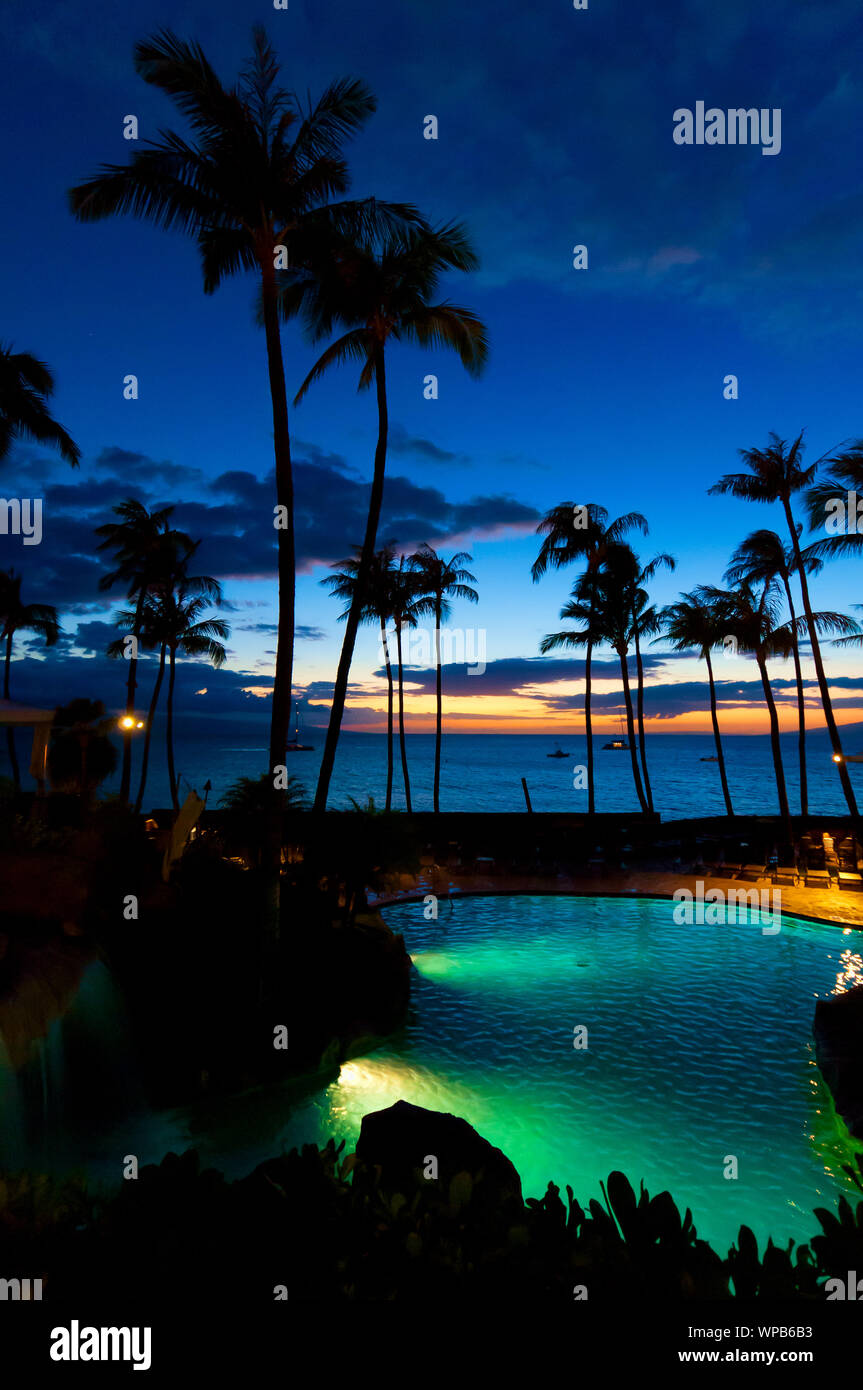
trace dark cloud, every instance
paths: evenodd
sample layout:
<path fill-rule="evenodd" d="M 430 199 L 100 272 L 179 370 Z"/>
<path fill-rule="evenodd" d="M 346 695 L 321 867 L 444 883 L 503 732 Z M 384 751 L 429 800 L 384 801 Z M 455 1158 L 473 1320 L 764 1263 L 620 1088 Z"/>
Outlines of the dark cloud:
<path fill-rule="evenodd" d="M 396 457 L 412 457 L 423 462 L 446 464 L 457 463 L 462 466 L 471 462 L 468 455 L 449 451 L 441 448 L 432 441 L 421 437 L 410 435 L 404 427 L 398 424 L 390 425 L 388 437 L 388 452 Z"/>

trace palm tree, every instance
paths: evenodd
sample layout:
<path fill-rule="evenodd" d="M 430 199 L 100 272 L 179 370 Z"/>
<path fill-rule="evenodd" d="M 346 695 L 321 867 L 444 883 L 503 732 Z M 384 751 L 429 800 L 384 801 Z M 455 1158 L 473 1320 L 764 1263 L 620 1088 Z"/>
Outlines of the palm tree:
<path fill-rule="evenodd" d="M 135 639 L 128 661 L 126 716 L 130 722 L 134 714 L 137 679 L 137 644 L 141 641 L 144 605 L 149 592 L 165 570 L 174 568 L 175 554 L 182 549 L 191 551 L 192 541 L 185 533 L 169 529 L 168 522 L 175 508 L 168 506 L 151 512 L 135 498 L 129 498 L 111 509 L 119 519 L 96 528 L 96 533 L 101 539 L 96 549 L 114 552 L 115 567 L 99 579 L 99 589 L 105 592 L 119 582 L 125 584 L 128 597 L 137 601 L 129 632 Z M 132 724 L 128 722 L 123 726 L 123 755 L 119 796 L 122 803 L 128 803 L 131 781 Z"/>
<path fill-rule="evenodd" d="M 824 530 L 830 505 L 843 500 L 843 494 L 855 493 L 858 503 L 863 500 L 863 440 L 857 440 L 841 452 L 822 461 L 828 471 L 809 488 L 805 499 L 811 531 Z M 846 530 L 826 536 L 808 546 L 808 553 L 824 558 L 860 553 L 863 548 L 863 531 L 857 530 L 857 516 L 847 518 Z"/>
<path fill-rule="evenodd" d="M 790 844 L 793 837 L 781 749 L 779 721 L 766 662 L 772 656 L 788 656 L 791 649 L 790 635 L 777 627 L 776 583 L 762 583 L 759 593 L 746 582 L 739 582 L 732 591 L 706 585 L 699 591 L 713 608 L 722 625 L 736 636 L 739 650 L 754 655 L 757 664 L 769 717 L 771 745 L 780 811 L 786 840 Z"/>
<path fill-rule="evenodd" d="M 166 667 L 169 671 L 167 707 L 167 751 L 172 801 L 175 812 L 179 809 L 174 771 L 173 740 L 173 698 L 177 649 L 189 656 L 206 655 L 218 669 L 225 661 L 225 650 L 216 639 L 229 637 L 230 627 L 221 619 L 199 621 L 200 613 L 211 604 L 221 604 L 221 585 L 210 576 L 189 576 L 188 565 L 201 542 L 190 542 L 189 548 L 183 547 L 174 551 L 171 563 L 166 562 L 158 582 L 154 580 L 147 591 L 142 610 L 121 610 L 115 617 L 115 624 L 128 630 L 137 625 L 142 644 L 146 649 L 159 649 L 159 663 L 150 702 L 145 730 L 140 782 L 135 805 L 136 814 L 140 812 L 146 785 L 152 729 Z M 123 656 L 124 639 L 118 638 L 107 647 L 108 656 Z"/>
<path fill-rule="evenodd" d="M 560 569 L 578 560 L 585 560 L 587 575 L 595 575 L 604 563 L 609 546 L 621 542 L 629 532 L 636 530 L 647 535 L 647 522 L 642 514 L 635 512 L 627 513 L 609 522 L 607 509 L 595 503 L 580 506 L 567 501 L 550 510 L 535 529 L 546 536 L 531 570 L 533 582 L 537 582 L 548 569 Z M 591 670 L 593 641 L 591 637 L 586 646 L 585 671 L 585 726 L 587 749 L 588 795 L 588 814 L 595 814 L 594 770 L 591 705 Z M 588 622 L 588 634 L 594 626 Z M 588 593 L 588 602 L 593 600 Z"/>
<path fill-rule="evenodd" d="M 440 631 L 443 620 L 451 615 L 451 599 L 455 598 L 474 603 L 478 603 L 478 593 L 469 585 L 476 582 L 475 576 L 463 566 L 473 560 L 468 552 L 457 552 L 447 561 L 425 542 L 410 559 L 409 564 L 419 577 L 420 593 L 415 605 L 417 614 L 430 613 L 434 618 L 435 626 L 436 700 L 436 731 L 433 806 L 434 812 L 439 812 L 439 795 L 442 730 L 442 677 Z"/>
<path fill-rule="evenodd" d="M 548 634 L 541 639 L 540 650 L 543 655 L 561 648 L 585 647 L 585 720 L 588 744 L 588 776 L 589 814 L 595 814 L 591 733 L 592 655 L 593 649 L 604 637 L 599 625 L 594 591 L 597 579 L 596 573 L 584 573 L 575 583 L 569 601 L 560 609 L 560 618 L 582 625 L 577 628 L 571 628 Z"/>
<path fill-rule="evenodd" d="M 797 621 L 790 578 L 795 571 L 796 561 L 791 548 L 785 546 L 777 533 L 768 529 L 760 529 L 750 534 L 736 549 L 726 575 L 728 582 L 735 584 L 742 582 L 750 584 L 781 582 L 785 595 L 789 613 L 789 629 L 797 690 L 798 716 L 798 748 L 801 816 L 808 816 L 808 792 L 806 762 L 806 733 L 805 700 Z M 802 553 L 802 560 L 808 573 L 817 573 L 822 567 L 822 562 L 807 550 Z"/>
<path fill-rule="evenodd" d="M 733 818 L 734 812 L 729 790 L 723 749 L 718 718 L 715 680 L 711 658 L 711 650 L 722 642 L 726 629 L 721 613 L 721 606 L 702 588 L 681 594 L 678 601 L 664 608 L 659 615 L 665 638 L 671 642 L 673 650 L 680 652 L 696 648 L 707 665 L 710 696 L 711 717 L 721 782 L 727 815 Z"/>
<path fill-rule="evenodd" d="M 637 722 L 641 767 L 649 811 L 653 812 L 654 806 L 646 756 L 646 744 L 644 722 L 644 673 L 640 642 L 641 636 L 651 636 L 659 630 L 659 614 L 655 607 L 648 605 L 648 596 L 644 586 L 650 583 L 659 568 L 664 567 L 673 572 L 676 565 L 674 557 L 664 552 L 658 554 L 639 571 L 632 590 L 632 634 L 637 674 Z"/>
<path fill-rule="evenodd" d="M 367 589 L 382 505 L 388 438 L 388 416 L 386 378 L 386 346 L 391 341 L 455 350 L 468 373 L 478 377 L 488 356 L 485 328 L 474 312 L 446 301 L 435 302 L 441 276 L 446 270 L 473 270 L 479 263 L 463 226 L 453 223 L 433 228 L 423 224 L 377 238 L 355 237 L 329 243 L 314 268 L 285 273 L 280 305 L 286 319 L 300 314 L 309 336 L 316 342 L 330 335 L 337 326 L 347 330 L 328 346 L 310 371 L 294 399 L 299 403 L 309 388 L 332 366 L 349 361 L 362 364 L 358 389 L 363 390 L 376 383 L 378 434 L 368 515 L 354 597 L 346 624 L 314 806 L 315 811 L 325 810 L 345 702 L 351 662 Z"/>
<path fill-rule="evenodd" d="M 361 622 L 378 622 L 387 680 L 387 783 L 385 809 L 391 810 L 393 775 L 393 741 L 394 687 L 387 628 L 391 617 L 394 562 L 394 545 L 392 541 L 374 553 L 368 577 L 366 594 L 361 615 Z M 334 566 L 335 573 L 321 581 L 338 597 L 347 601 L 348 606 L 339 616 L 341 621 L 348 619 L 356 588 L 361 559 L 361 549 L 357 546 L 355 555 Z"/>
<path fill-rule="evenodd" d="M 53 418 L 48 407 L 48 399 L 55 390 L 54 377 L 47 365 L 29 353 L 14 353 L 11 347 L 0 344 L 0 462 L 6 458 L 15 439 L 23 438 L 56 448 L 69 464 L 76 467 L 80 460 L 80 450 L 63 427 Z"/>
<path fill-rule="evenodd" d="M 278 635 L 270 736 L 270 770 L 283 764 L 290 724 L 294 634 L 295 556 L 293 485 L 287 400 L 277 306 L 276 267 L 284 254 L 297 266 L 336 228 L 398 226 L 413 210 L 368 200 L 364 203 L 329 201 L 347 190 L 350 176 L 341 149 L 376 110 L 376 99 L 362 82 L 347 78 L 332 83 L 313 106 L 279 87 L 280 66 L 262 28 L 255 28 L 252 59 L 234 87 L 224 87 L 198 43 L 186 43 L 168 30 L 135 44 L 135 67 L 142 79 L 169 95 L 191 128 L 191 140 L 169 129 L 133 153 L 128 165 L 109 165 L 70 192 L 71 211 L 85 223 L 128 212 L 167 229 L 178 229 L 195 237 L 200 251 L 205 293 L 213 293 L 225 279 L 241 271 L 254 271 L 259 282 L 272 409 L 276 483 L 279 604 Z"/>
<path fill-rule="evenodd" d="M 638 561 L 630 547 L 624 543 L 609 545 L 603 567 L 598 577 L 596 589 L 596 603 L 599 629 L 604 640 L 613 647 L 619 657 L 626 714 L 629 747 L 635 788 L 642 809 L 645 813 L 651 809 L 643 785 L 639 765 L 628 663 L 629 644 L 633 633 L 633 612 L 638 612 L 643 601 L 637 587 Z"/>
<path fill-rule="evenodd" d="M 418 615 L 416 605 L 419 588 L 416 575 L 409 567 L 404 555 L 399 557 L 399 565 L 392 570 L 389 594 L 391 619 L 395 629 L 398 672 L 398 710 L 400 751 L 405 791 L 406 811 L 412 813 L 411 793 L 407 759 L 404 716 L 403 653 L 403 631 L 405 627 L 416 628 Z"/>
<path fill-rule="evenodd" d="M 806 468 L 802 466 L 803 431 L 790 445 L 771 431 L 767 448 L 739 450 L 740 456 L 750 472 L 727 474 L 709 489 L 709 493 L 726 493 L 755 502 L 779 502 L 783 509 L 790 537 L 794 561 L 794 571 L 798 577 L 808 632 L 826 721 L 838 773 L 849 810 L 855 822 L 859 821 L 858 808 L 842 750 L 841 741 L 834 714 L 809 592 L 806 570 L 800 546 L 798 528 L 792 508 L 792 496 L 812 484 L 823 458 Z"/>
<path fill-rule="evenodd" d="M 10 677 L 13 641 L 16 633 L 20 631 L 33 631 L 44 639 L 47 647 L 57 643 L 60 631 L 57 609 L 53 606 L 39 603 L 23 604 L 21 597 L 22 576 L 11 569 L 0 574 L 0 641 L 5 641 L 3 695 L 4 700 L 10 700 Z M 20 772 L 16 753 L 13 728 L 10 724 L 7 728 L 7 748 L 16 790 L 20 790 Z"/>

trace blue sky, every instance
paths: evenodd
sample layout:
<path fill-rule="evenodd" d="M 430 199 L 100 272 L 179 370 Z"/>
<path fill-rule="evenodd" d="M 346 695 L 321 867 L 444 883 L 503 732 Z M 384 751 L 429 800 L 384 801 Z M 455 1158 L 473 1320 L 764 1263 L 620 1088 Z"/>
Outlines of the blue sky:
<path fill-rule="evenodd" d="M 169 101 L 134 74 L 132 42 L 165 26 L 200 40 L 224 79 L 232 79 L 247 58 L 252 23 L 264 23 L 281 57 L 286 85 L 314 94 L 340 74 L 363 76 L 378 96 L 380 110 L 349 150 L 355 194 L 412 200 L 433 218 L 463 218 L 480 252 L 482 269 L 445 287 L 487 321 L 492 356 L 482 381 L 469 380 L 455 358 L 394 348 L 388 369 L 393 436 L 382 536 L 470 550 L 481 603 L 452 617 L 486 630 L 489 670 L 449 704 L 453 725 L 536 729 L 576 705 L 578 666 L 535 665 L 540 636 L 555 627 L 573 575 L 530 582 L 536 516 L 564 498 L 646 513 L 651 528 L 642 553 L 674 552 L 679 568 L 654 586 L 658 603 L 699 582 L 718 582 L 730 552 L 747 531 L 782 518 L 705 491 L 737 462 L 736 449 L 806 428 L 812 457 L 860 435 L 861 296 L 859 150 L 863 95 L 855 66 L 863 25 L 858 5 L 592 3 L 586 12 L 567 4 L 331 3 L 291 0 L 288 11 L 237 3 L 29 5 L 5 4 L 4 187 L 12 211 L 4 220 L 2 339 L 47 360 L 57 374 L 56 413 L 84 450 L 80 472 L 23 445 L 4 467 L 3 492 L 45 498 L 45 538 L 38 549 L 2 537 L 4 561 L 24 570 L 29 597 L 58 604 L 69 637 L 41 668 L 35 646 L 19 644 L 14 693 L 34 699 L 53 682 L 119 704 L 122 678 L 101 655 L 111 612 L 99 594 L 91 533 L 123 495 L 176 504 L 178 522 L 202 537 L 201 565 L 223 579 L 233 631 L 227 672 L 187 673 L 207 713 L 239 713 L 263 698 L 272 670 L 271 423 L 262 335 L 252 321 L 253 282 L 246 277 L 205 298 L 193 243 L 128 219 L 81 227 L 67 213 L 66 188 L 128 153 L 122 117 L 136 114 L 142 138 L 180 122 Z M 300 529 L 297 690 L 324 699 L 338 656 L 337 608 L 317 582 L 360 536 L 376 430 L 374 404 L 345 369 L 321 383 L 292 415 Z M 756 147 L 681 147 L 672 142 L 673 111 L 696 104 L 782 109 L 782 152 L 769 158 Z M 703 706 L 696 661 L 655 662 L 650 716 L 673 728 Z M 379 727 L 383 699 L 372 632 L 358 646 L 350 723 Z M 728 665 L 728 727 L 762 727 L 749 663 Z M 843 609 L 862 598 L 855 566 L 843 563 L 817 580 L 817 606 Z M 863 716 L 858 656 L 833 654 L 841 718 Z M 314 351 L 290 328 L 284 351 L 289 388 L 297 389 Z M 419 676 L 409 707 L 419 729 L 432 704 Z M 130 371 L 139 377 L 140 399 L 124 401 L 121 381 Z M 589 270 L 572 269 L 572 245 L 588 245 Z M 425 373 L 440 376 L 439 400 L 423 399 Z M 739 400 L 722 399 L 725 374 L 739 377 Z M 438 116 L 439 140 L 423 140 L 423 117 Z"/>

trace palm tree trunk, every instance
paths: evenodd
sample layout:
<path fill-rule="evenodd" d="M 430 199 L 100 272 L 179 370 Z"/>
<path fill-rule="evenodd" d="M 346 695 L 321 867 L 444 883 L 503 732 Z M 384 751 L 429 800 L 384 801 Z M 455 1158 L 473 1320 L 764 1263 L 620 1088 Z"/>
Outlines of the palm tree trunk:
<path fill-rule="evenodd" d="M 725 761 L 719 726 L 715 682 L 709 648 L 705 648 L 704 653 L 707 665 L 710 694 L 711 715 L 723 794 L 725 802 L 727 815 L 733 818 L 734 812 L 728 785 Z"/>
<path fill-rule="evenodd" d="M 405 791 L 406 809 L 410 815 L 412 809 L 406 749 L 404 717 L 403 672 L 401 624 L 396 627 L 397 641 L 398 681 L 399 730 L 401 758 Z"/>
<path fill-rule="evenodd" d="M 387 697 L 387 778 L 385 810 L 391 811 L 393 776 L 393 712 L 394 690 L 385 618 L 381 616 L 380 621 L 381 635 L 386 671 L 388 692 Z"/>
<path fill-rule="evenodd" d="M 20 772 L 16 751 L 13 726 L 9 724 L 6 731 L 8 754 L 13 777 L 13 783 L 17 793 L 21 788 Z M 3 691 L 4 699 L 9 700 L 11 661 L 13 632 L 10 627 L 6 634 L 6 646 L 4 664 L 4 678 Z"/>
<path fill-rule="evenodd" d="M 592 683 L 592 674 L 591 669 L 593 644 L 589 640 L 586 647 L 585 674 L 585 695 L 584 699 L 585 717 L 585 730 L 587 746 L 588 802 L 588 815 L 593 816 L 595 812 L 594 755 L 592 736 L 592 712 L 591 705 Z"/>
<path fill-rule="evenodd" d="M 324 751 L 321 763 L 314 804 L 314 811 L 323 812 L 326 807 L 346 697 L 350 669 L 374 554 L 383 496 L 388 434 L 388 416 L 383 343 L 375 349 L 375 372 L 379 425 L 367 524 L 338 666 Z"/>
<path fill-rule="evenodd" d="M 833 751 L 838 757 L 836 765 L 849 810 L 856 824 L 859 824 L 859 812 L 844 757 L 838 729 L 835 719 L 809 594 L 807 579 L 802 561 L 796 525 L 789 500 L 783 497 L 783 505 L 790 534 L 801 591 L 802 598 L 825 718 Z"/>
<path fill-rule="evenodd" d="M 167 698 L 166 737 L 168 770 L 173 809 L 176 814 L 179 810 L 179 806 L 174 765 L 173 730 L 173 701 L 175 677 L 175 650 L 172 646 L 170 653 L 169 680 Z"/>
<path fill-rule="evenodd" d="M 143 742 L 142 759 L 140 783 L 135 804 L 135 813 L 140 815 L 147 777 L 150 743 L 154 718 L 164 674 L 166 658 L 166 646 L 164 642 L 161 648 L 159 665 L 149 707 L 146 729 Z"/>
<path fill-rule="evenodd" d="M 780 812 L 787 841 L 791 844 L 793 837 L 782 758 L 779 724 L 775 703 L 764 656 L 757 650 L 755 654 L 770 719 L 770 734 Z"/>
<path fill-rule="evenodd" d="M 636 624 L 634 630 L 634 646 L 637 670 L 637 711 L 638 737 L 641 767 L 643 775 L 644 787 L 649 810 L 653 813 L 654 807 L 646 757 L 646 749 L 644 723 L 644 676 L 636 618 Z"/>
<path fill-rule="evenodd" d="M 126 805 L 129 799 L 131 782 L 132 727 L 124 727 L 123 738 L 121 782 L 119 796 L 121 804 Z M 127 685 L 126 717 L 133 718 L 135 710 L 137 657 L 134 653 L 129 659 L 129 669 Z M 133 653 L 137 652 L 137 645 L 140 635 L 141 621 L 146 590 L 143 583 L 139 589 L 136 605 L 134 625 L 132 633 L 134 640 Z"/>
<path fill-rule="evenodd" d="M 433 803 L 433 812 L 439 812 L 439 797 L 442 727 L 442 676 L 440 635 L 441 613 L 441 597 L 436 595 L 435 614 L 436 693 L 436 734 Z"/>
<path fill-rule="evenodd" d="M 806 734 L 804 689 L 798 637 L 796 627 L 796 617 L 789 575 L 783 573 L 783 580 L 789 611 L 791 627 L 793 656 L 797 690 L 798 718 L 798 744 L 801 816 L 808 817 L 808 794 L 806 760 Z"/>
<path fill-rule="evenodd" d="M 272 411 L 277 506 L 284 511 L 286 526 L 277 529 L 278 553 L 278 628 L 270 738 L 270 771 L 284 764 L 286 746 L 288 741 L 291 709 L 295 606 L 295 548 L 293 483 L 287 397 L 278 316 L 276 279 L 271 246 L 266 246 L 261 257 L 264 321 Z"/>
<path fill-rule="evenodd" d="M 636 744 L 633 709 L 629 679 L 628 663 L 625 651 L 619 651 L 620 662 L 627 720 L 628 737 L 634 781 L 638 798 L 643 812 L 648 812 L 648 805 L 641 782 Z"/>

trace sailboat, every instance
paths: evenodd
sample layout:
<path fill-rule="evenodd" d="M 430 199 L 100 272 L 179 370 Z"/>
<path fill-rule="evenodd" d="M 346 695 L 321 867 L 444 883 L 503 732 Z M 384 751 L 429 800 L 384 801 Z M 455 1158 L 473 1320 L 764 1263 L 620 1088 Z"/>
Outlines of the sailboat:
<path fill-rule="evenodd" d="M 609 750 L 612 751 L 629 751 L 629 744 L 624 733 L 624 725 L 622 717 L 620 720 L 620 737 L 602 745 L 603 751 Z"/>
<path fill-rule="evenodd" d="M 286 753 L 294 753 L 302 751 L 314 751 L 313 746 L 301 744 L 299 740 L 299 703 L 295 706 L 296 712 L 294 738 L 286 746 Z"/>

